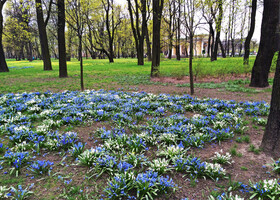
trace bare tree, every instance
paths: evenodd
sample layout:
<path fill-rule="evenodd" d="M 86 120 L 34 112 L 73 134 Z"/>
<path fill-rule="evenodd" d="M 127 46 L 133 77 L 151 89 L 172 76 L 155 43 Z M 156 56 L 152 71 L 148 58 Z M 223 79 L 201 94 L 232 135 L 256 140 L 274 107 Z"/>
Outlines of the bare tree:
<path fill-rule="evenodd" d="M 49 4 L 49 8 L 48 8 L 46 20 L 44 20 L 44 15 L 42 7 L 42 1 L 40 0 L 35 0 L 36 6 L 37 19 L 39 34 L 40 42 L 41 46 L 41 50 L 44 64 L 44 70 L 52 70 L 51 60 L 49 50 L 48 38 L 47 36 L 46 27 L 48 23 L 50 16 L 53 2 L 54 1 L 50 0 Z"/>
<path fill-rule="evenodd" d="M 194 53 L 193 54 L 194 44 L 194 40 L 195 32 L 198 27 L 200 23 L 201 17 L 198 17 L 198 12 L 197 1 L 195 0 L 183 0 L 185 1 L 184 10 L 184 22 L 186 27 L 186 31 L 189 35 L 190 45 L 189 49 L 190 53 L 189 58 L 189 67 L 190 87 L 190 92 L 192 96 L 194 93 L 194 87 L 193 68 L 193 64 L 192 66 L 193 61 L 193 57 Z"/>
<path fill-rule="evenodd" d="M 137 53 L 138 65 L 144 65 L 144 42 L 145 34 L 147 34 L 147 30 L 146 32 L 147 26 L 147 1 L 145 0 L 140 0 L 140 5 L 138 1 L 139 0 L 134 0 L 134 4 L 133 6 L 132 0 L 127 0 L 128 4 L 128 8 L 130 16 L 131 21 L 131 25 L 135 42 Z M 139 12 L 141 12 L 141 18 Z"/>
<path fill-rule="evenodd" d="M 67 4 L 69 9 L 66 10 L 67 15 L 67 19 L 66 17 L 68 23 L 76 33 L 78 37 L 79 41 L 78 49 L 78 53 L 80 62 L 80 79 L 81 89 L 83 92 L 84 88 L 83 69 L 83 59 L 82 52 L 83 48 L 82 43 L 84 30 L 86 21 L 85 14 L 86 13 L 88 8 L 89 8 L 89 4 L 88 1 L 85 1 L 81 2 L 81 0 L 68 0 Z"/>
<path fill-rule="evenodd" d="M 250 46 L 251 41 L 255 28 L 255 21 L 257 6 L 257 0 L 252 0 L 251 11 L 251 15 L 250 19 L 251 17 L 250 28 L 248 34 L 245 41 L 244 50 L 245 50 L 243 63 L 245 64 L 243 65 L 248 65 L 249 63 Z"/>
<path fill-rule="evenodd" d="M 3 7 L 6 2 L 6 0 L 1 0 L 0 3 L 0 72 L 9 72 L 9 71 L 5 58 L 5 56 L 2 43 L 3 27 L 3 17 L 2 13 Z"/>

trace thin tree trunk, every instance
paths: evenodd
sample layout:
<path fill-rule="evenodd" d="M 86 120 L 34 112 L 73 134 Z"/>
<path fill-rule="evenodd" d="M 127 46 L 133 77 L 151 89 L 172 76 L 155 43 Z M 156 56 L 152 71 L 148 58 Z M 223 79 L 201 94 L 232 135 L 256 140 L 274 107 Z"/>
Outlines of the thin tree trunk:
<path fill-rule="evenodd" d="M 255 28 L 255 21 L 257 6 L 257 0 L 252 0 L 252 5 L 251 18 L 250 29 L 246 38 L 244 48 L 245 53 L 244 54 L 244 59 L 243 61 L 244 65 L 248 65 L 249 63 L 250 46 L 250 44 Z"/>
<path fill-rule="evenodd" d="M 210 57 L 210 51 L 211 47 L 210 49 L 211 45 L 211 35 L 210 33 L 208 39 L 207 52 L 207 57 Z"/>
<path fill-rule="evenodd" d="M 225 58 L 226 58 L 226 54 L 222 43 L 220 39 L 219 38 L 219 43 L 222 54 L 222 57 Z"/>
<path fill-rule="evenodd" d="M 222 20 L 223 16 L 223 2 L 222 0 L 218 0 L 218 5 L 219 13 L 216 25 L 216 33 L 217 31 L 216 37 L 214 49 L 212 61 L 217 60 L 218 48 L 218 44 L 220 39 L 221 27 Z"/>
<path fill-rule="evenodd" d="M 190 48 L 189 63 L 189 68 L 190 84 L 190 92 L 192 96 L 194 93 L 194 88 L 193 73 L 192 65 L 193 55 L 193 35 L 194 34 L 190 33 Z"/>
<path fill-rule="evenodd" d="M 65 5 L 64 0 L 59 0 L 57 1 L 58 13 L 58 40 L 59 58 L 59 78 L 64 78 L 68 76 L 67 71 L 66 55 L 65 36 Z"/>
<path fill-rule="evenodd" d="M 48 41 L 46 30 L 46 27 L 43 16 L 42 4 L 41 0 L 35 0 L 36 6 L 36 10 L 38 27 L 40 40 L 42 56 L 44 64 L 44 70 L 52 70 L 51 60 L 50 57 Z"/>
<path fill-rule="evenodd" d="M 146 32 L 145 37 L 146 35 L 146 41 L 147 51 L 148 61 L 152 61 L 152 54 L 151 50 L 152 52 L 151 48 L 151 44 L 148 31 L 148 28 L 146 28 Z"/>
<path fill-rule="evenodd" d="M 9 70 L 6 62 L 5 57 L 2 41 L 3 29 L 3 19 L 2 10 L 4 5 L 6 1 L 7 0 L 1 0 L 0 3 L 0 72 L 9 72 Z"/>
<path fill-rule="evenodd" d="M 277 30 L 279 15 L 279 8 L 280 4 L 279 0 L 264 0 L 264 8 L 262 24 L 261 31 L 261 37 L 260 44 L 257 56 L 252 70 L 251 80 L 250 87 L 265 87 L 269 86 L 268 79 L 269 72 L 274 54 L 278 49 L 277 44 L 278 46 L 277 38 L 276 34 Z"/>
<path fill-rule="evenodd" d="M 179 15 L 177 21 L 178 19 L 177 26 L 178 26 L 177 29 L 177 38 L 176 53 L 176 59 L 179 61 L 181 59 L 180 52 L 180 46 L 181 48 L 180 41 L 180 34 L 181 30 L 180 27 L 181 23 L 180 25 L 181 11 L 181 4 L 179 0 L 178 5 L 179 9 L 178 14 Z"/>
<path fill-rule="evenodd" d="M 83 72 L 83 65 L 82 50 L 82 35 L 79 35 L 79 51 L 78 49 L 79 53 L 80 67 L 80 76 L 81 90 L 84 91 L 84 87 Z"/>

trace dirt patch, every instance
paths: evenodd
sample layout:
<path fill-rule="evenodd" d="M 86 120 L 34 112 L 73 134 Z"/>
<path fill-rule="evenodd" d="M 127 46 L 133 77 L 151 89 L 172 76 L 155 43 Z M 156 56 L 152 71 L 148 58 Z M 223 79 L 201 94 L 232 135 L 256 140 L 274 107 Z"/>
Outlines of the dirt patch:
<path fill-rule="evenodd" d="M 202 77 L 194 78 L 195 83 L 218 83 L 230 81 L 244 79 L 242 80 L 250 79 L 250 74 L 235 74 L 233 75 L 219 76 L 215 77 L 211 76 Z M 190 81 L 190 77 L 188 76 L 182 76 L 178 77 L 165 77 L 151 78 L 151 81 L 154 82 L 170 83 L 175 84 L 182 84 L 189 83 Z M 273 78 L 274 77 L 274 73 L 270 73 L 269 76 L 269 78 Z"/>
<path fill-rule="evenodd" d="M 269 92 L 264 92 L 251 94 L 251 93 L 236 92 L 222 91 L 219 89 L 213 89 L 195 88 L 195 92 L 193 96 L 193 97 L 202 98 L 215 98 L 225 100 L 247 101 L 263 101 L 270 102 L 271 98 L 271 93 Z M 142 85 L 138 86 L 134 86 L 137 87 L 138 91 L 143 91 L 145 92 L 158 94 L 161 93 L 172 94 L 176 94 L 181 95 L 190 94 L 190 89 L 187 87 L 165 86 L 159 85 Z"/>

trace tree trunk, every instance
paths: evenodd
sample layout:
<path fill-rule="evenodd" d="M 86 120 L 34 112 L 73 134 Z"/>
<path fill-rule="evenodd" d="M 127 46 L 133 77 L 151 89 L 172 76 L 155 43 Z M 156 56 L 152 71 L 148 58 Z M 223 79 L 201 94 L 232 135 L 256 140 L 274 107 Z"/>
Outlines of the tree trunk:
<path fill-rule="evenodd" d="M 222 54 L 222 57 L 225 58 L 226 58 L 226 54 L 222 43 L 220 39 L 219 38 L 219 43 Z"/>
<path fill-rule="evenodd" d="M 67 71 L 66 55 L 65 36 L 65 5 L 64 0 L 59 0 L 57 1 L 58 17 L 58 40 L 59 58 L 59 78 L 64 78 L 68 76 Z"/>
<path fill-rule="evenodd" d="M 279 0 L 264 0 L 264 9 L 262 22 L 261 33 L 261 37 L 260 44 L 258 52 L 252 71 L 250 86 L 253 87 L 265 87 L 269 86 L 268 79 L 269 72 L 274 54 L 278 49 L 277 48 L 278 42 L 276 33 L 278 24 L 279 14 L 279 8 L 280 4 Z"/>
<path fill-rule="evenodd" d="M 277 65 L 273 84 L 272 94 L 270 112 L 268 119 L 268 123 L 267 123 L 265 132 L 262 140 L 261 147 L 264 151 L 265 152 L 277 157 L 279 157 L 280 155 L 280 150 L 279 152 L 280 146 L 280 55 L 278 55 Z"/>
<path fill-rule="evenodd" d="M 235 52 L 234 39 L 232 37 L 231 41 L 232 51 L 231 56 L 234 57 L 235 57 Z"/>
<path fill-rule="evenodd" d="M 52 70 L 51 60 L 50 57 L 48 41 L 46 30 L 46 27 L 43 16 L 42 4 L 41 0 L 35 0 L 36 6 L 36 10 L 38 27 L 40 40 L 42 56 L 44 64 L 44 70 Z"/>
<path fill-rule="evenodd" d="M 178 14 L 179 15 L 177 21 L 178 19 L 177 26 L 178 26 L 177 29 L 177 38 L 176 53 L 176 59 L 179 61 L 181 59 L 180 52 L 180 46 L 181 48 L 180 41 L 180 34 L 181 30 L 180 27 L 181 23 L 180 25 L 181 10 L 181 5 L 180 1 L 178 1 L 178 5 L 179 9 Z"/>
<path fill-rule="evenodd" d="M 31 63 L 33 60 L 33 52 L 32 51 L 33 47 L 31 41 L 29 41 L 26 45 L 26 47 L 28 55 L 28 59 Z"/>
<path fill-rule="evenodd" d="M 84 87 L 83 72 L 83 65 L 82 50 L 82 35 L 79 35 L 79 49 L 78 47 L 79 51 L 78 49 L 79 53 L 80 67 L 80 76 L 81 90 L 84 91 Z"/>
<path fill-rule="evenodd" d="M 210 51 L 211 47 L 210 49 L 211 45 L 211 35 L 210 33 L 208 39 L 207 52 L 207 57 L 210 57 Z"/>
<path fill-rule="evenodd" d="M 148 61 L 152 61 L 152 53 L 151 50 L 152 52 L 151 48 L 151 44 L 148 31 L 148 28 L 146 28 L 146 35 L 145 33 L 146 39 L 147 53 Z"/>
<path fill-rule="evenodd" d="M 0 72 L 9 72 L 9 70 L 6 62 L 5 57 L 4 51 L 2 43 L 3 27 L 3 18 L 2 11 L 4 4 L 6 1 L 1 0 L 0 3 Z"/>
<path fill-rule="evenodd" d="M 257 0 L 252 0 L 252 5 L 251 18 L 250 29 L 246 38 L 244 48 L 245 53 L 244 54 L 244 58 L 243 63 L 244 65 L 248 65 L 249 63 L 250 45 L 250 44 L 255 28 L 255 21 L 257 6 Z"/>
<path fill-rule="evenodd" d="M 160 73 L 159 69 L 160 63 L 160 54 L 161 50 L 160 43 L 160 36 L 161 20 L 163 5 L 164 0 L 153 0 L 153 37 L 152 56 L 151 77 L 159 77 Z"/>
<path fill-rule="evenodd" d="M 217 31 L 216 37 L 214 49 L 213 56 L 213 58 L 211 58 L 212 61 L 217 60 L 218 47 L 219 39 L 220 41 L 221 26 L 223 15 L 223 2 L 222 0 L 218 0 L 218 5 L 219 13 L 218 18 L 216 24 L 216 33 Z"/>
<path fill-rule="evenodd" d="M 211 22 L 209 22 L 210 33 L 212 38 L 211 43 L 211 61 L 214 61 L 215 59 L 214 51 L 215 37 L 215 32 L 213 27 L 213 23 Z"/>
<path fill-rule="evenodd" d="M 192 66 L 193 54 L 193 35 L 194 34 L 190 33 L 190 49 L 189 64 L 189 68 L 190 84 L 190 92 L 192 96 L 194 93 L 194 87 L 193 72 Z"/>

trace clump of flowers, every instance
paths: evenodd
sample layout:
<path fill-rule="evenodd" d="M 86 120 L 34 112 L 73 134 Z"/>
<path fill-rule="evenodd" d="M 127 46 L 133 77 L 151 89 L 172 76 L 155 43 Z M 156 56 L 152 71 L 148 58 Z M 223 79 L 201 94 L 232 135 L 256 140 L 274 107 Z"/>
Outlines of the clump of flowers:
<path fill-rule="evenodd" d="M 86 143 L 83 143 L 79 142 L 78 144 L 74 144 L 71 150 L 71 153 L 74 158 L 76 158 L 84 152 L 84 150 Z"/>
<path fill-rule="evenodd" d="M 184 147 L 182 143 L 178 144 L 180 145 L 174 146 L 176 145 L 168 146 L 163 146 L 161 151 L 160 151 L 158 155 L 161 156 L 165 156 L 167 158 L 171 159 L 176 156 L 183 155 L 187 152 L 188 149 L 184 149 Z"/>
<path fill-rule="evenodd" d="M 15 152 L 17 153 L 10 152 L 6 152 L 3 158 L 4 159 L 4 163 L 8 163 L 12 168 L 10 172 L 10 174 L 11 174 L 15 173 L 17 177 L 20 172 L 20 170 L 29 159 L 29 153 L 27 152 Z"/>
<path fill-rule="evenodd" d="M 79 159 L 80 164 L 90 167 L 93 166 L 93 165 L 96 161 L 101 155 L 105 155 L 105 151 L 106 152 L 104 148 L 98 147 L 97 148 L 93 148 L 89 150 L 85 150 L 83 153 L 78 156 L 78 161 Z"/>
<path fill-rule="evenodd" d="M 10 195 L 14 198 L 12 199 L 21 200 L 27 199 L 34 193 L 28 189 L 31 189 L 33 185 L 30 186 L 25 188 L 24 190 L 21 185 L 17 185 L 19 186 L 17 188 L 11 187 L 11 192 L 12 194 Z"/>
<path fill-rule="evenodd" d="M 0 143 L 0 153 L 3 153 L 5 151 L 5 147 L 4 147 L 3 143 Z"/>
<path fill-rule="evenodd" d="M 244 200 L 244 198 L 243 198 L 236 194 L 237 195 L 233 195 L 232 193 L 223 193 L 221 194 L 216 197 L 212 195 L 211 194 L 208 198 L 208 200 Z"/>
<path fill-rule="evenodd" d="M 264 199 L 279 199 L 280 197 L 280 186 L 277 180 L 278 179 L 272 179 L 270 180 L 262 180 L 254 184 L 250 181 L 249 184 L 251 188 L 250 194 L 251 192 L 252 194 L 250 198 L 251 199 L 255 198 Z"/>
<path fill-rule="evenodd" d="M 133 185 L 133 181 L 135 180 L 134 174 L 131 172 L 124 172 L 126 173 L 118 174 L 112 178 L 109 182 L 107 188 L 106 186 L 105 192 L 107 193 L 107 197 L 110 199 L 120 199 L 125 197 L 129 197 L 128 191 L 132 189 Z"/>
<path fill-rule="evenodd" d="M 275 161 L 272 159 L 273 161 L 273 163 L 269 165 L 272 166 L 273 169 L 272 169 L 275 173 L 280 174 L 280 159 Z"/>
<path fill-rule="evenodd" d="M 160 174 L 166 173 L 168 171 L 172 169 L 169 166 L 169 161 L 163 158 L 164 159 L 159 158 L 154 160 L 150 163 L 150 168 L 148 168 L 154 171 L 159 173 Z"/>
<path fill-rule="evenodd" d="M 131 164 L 135 167 L 141 167 L 139 166 L 147 165 L 148 161 L 147 163 L 148 160 L 147 157 L 146 157 L 142 154 L 138 155 L 140 154 L 136 154 L 133 152 L 129 154 L 125 156 L 124 155 L 124 160 L 129 163 Z"/>
<path fill-rule="evenodd" d="M 10 195 L 8 191 L 11 190 L 5 186 L 0 186 L 0 199 L 7 199 Z"/>
<path fill-rule="evenodd" d="M 158 194 L 158 190 L 160 192 L 167 192 L 171 189 L 176 189 L 176 185 L 173 181 L 173 180 L 168 177 L 165 178 L 161 176 L 158 176 L 158 172 L 148 171 L 147 172 L 138 174 L 135 181 L 135 186 L 134 186 L 137 190 L 137 198 L 140 199 L 144 198 L 148 199 L 152 199 L 152 196 L 156 196 Z"/>
<path fill-rule="evenodd" d="M 233 161 L 232 160 L 231 154 L 227 152 L 227 153 L 223 155 L 222 153 L 223 153 L 222 149 L 219 154 L 219 152 L 215 152 L 215 155 L 214 156 L 210 158 L 214 163 L 225 164 L 230 164 L 228 165 L 232 164 Z"/>
<path fill-rule="evenodd" d="M 34 162 L 33 162 L 28 169 L 33 173 L 37 175 L 46 175 L 47 173 L 49 176 L 52 169 L 52 167 L 54 163 L 49 161 L 42 160 L 38 160 Z"/>

